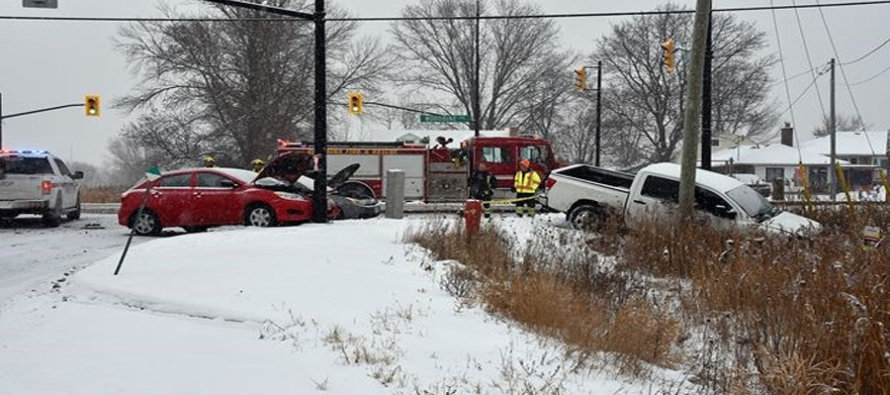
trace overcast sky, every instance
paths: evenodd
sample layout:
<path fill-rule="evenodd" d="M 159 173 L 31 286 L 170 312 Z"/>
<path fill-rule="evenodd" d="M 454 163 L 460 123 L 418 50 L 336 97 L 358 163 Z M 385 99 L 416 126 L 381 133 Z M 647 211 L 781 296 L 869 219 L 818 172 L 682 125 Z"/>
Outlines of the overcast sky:
<path fill-rule="evenodd" d="M 48 149 L 69 161 L 76 160 L 100 165 L 107 160 L 106 142 L 117 134 L 130 118 L 125 114 L 109 109 L 113 99 L 128 93 L 136 80 L 129 72 L 124 58 L 114 50 L 113 40 L 122 23 L 22 21 L 0 20 L 0 89 L 3 115 L 45 107 L 80 102 L 85 94 L 101 94 L 103 98 L 103 113 L 101 118 L 85 118 L 81 107 L 9 119 L 3 122 L 3 149 Z M 841 61 L 851 61 L 872 50 L 890 37 L 890 4 L 823 9 Z M 158 5 L 162 3 L 184 9 L 198 7 L 200 3 L 194 0 L 59 0 L 59 9 L 51 10 L 21 8 L 21 0 L 2 0 L 0 15 L 127 17 L 159 17 Z M 890 86 L 890 71 L 852 89 L 865 122 L 875 130 L 890 129 L 890 111 L 886 97 Z M 594 40 L 604 34 L 619 18 L 558 19 L 564 44 L 584 54 L 591 52 Z M 567 0 L 549 0 L 540 2 L 547 13 L 627 11 L 651 10 L 665 1 L 653 0 L 596 1 Z M 786 68 L 789 78 L 809 69 L 794 11 L 784 10 L 777 13 Z M 818 9 L 800 10 L 800 16 L 814 64 L 824 64 L 834 56 Z M 364 0 L 339 0 L 338 4 L 349 10 L 354 16 L 369 17 L 398 16 L 402 7 L 415 2 L 407 0 L 368 1 Z M 859 82 L 890 68 L 890 44 L 865 59 L 845 68 L 850 83 Z M 813 88 L 795 106 L 795 118 L 803 140 L 808 139 L 813 128 L 821 122 L 822 113 Z M 755 22 L 758 28 L 768 33 L 770 50 L 778 55 L 772 16 L 769 11 L 736 13 L 739 18 Z M 839 69 L 838 74 L 838 112 L 846 114 L 854 112 Z M 714 0 L 714 8 L 743 7 L 770 5 L 769 0 Z M 782 108 L 788 108 L 779 65 L 772 71 L 776 81 L 773 91 Z M 385 36 L 388 24 L 383 22 L 362 23 L 362 34 Z M 812 81 L 807 75 L 790 82 L 792 99 L 797 98 Z M 820 86 L 827 106 L 828 78 L 821 78 Z M 776 5 L 790 5 L 793 0 L 773 0 Z M 674 1 L 693 9 L 695 1 Z M 822 0 L 821 3 L 852 2 L 848 0 Z M 796 4 L 811 4 L 817 0 L 797 0 Z M 791 121 L 791 115 L 786 112 L 781 121 Z"/>

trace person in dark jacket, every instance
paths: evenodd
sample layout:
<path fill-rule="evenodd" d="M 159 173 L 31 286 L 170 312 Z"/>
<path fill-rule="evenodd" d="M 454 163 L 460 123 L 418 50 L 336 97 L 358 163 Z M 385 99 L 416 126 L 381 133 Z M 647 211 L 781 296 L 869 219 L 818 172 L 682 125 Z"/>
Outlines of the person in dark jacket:
<path fill-rule="evenodd" d="M 484 218 L 490 218 L 491 210 L 491 201 L 494 195 L 494 191 L 497 186 L 497 180 L 495 176 L 488 172 L 486 163 L 482 162 L 478 166 L 477 170 L 471 175 L 470 182 L 470 194 L 472 198 L 483 202 L 484 214 Z"/>

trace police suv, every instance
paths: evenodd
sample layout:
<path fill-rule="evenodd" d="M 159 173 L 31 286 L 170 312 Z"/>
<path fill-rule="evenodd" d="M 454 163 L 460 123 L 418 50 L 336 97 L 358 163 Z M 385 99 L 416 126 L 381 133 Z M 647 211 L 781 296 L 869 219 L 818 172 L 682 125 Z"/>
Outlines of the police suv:
<path fill-rule="evenodd" d="M 22 214 L 33 214 L 42 215 L 45 225 L 53 227 L 59 225 L 63 215 L 72 220 L 80 218 L 80 198 L 77 180 L 83 178 L 83 174 L 80 170 L 72 173 L 60 159 L 45 151 L 27 150 L 0 151 L 0 219 L 10 219 Z"/>

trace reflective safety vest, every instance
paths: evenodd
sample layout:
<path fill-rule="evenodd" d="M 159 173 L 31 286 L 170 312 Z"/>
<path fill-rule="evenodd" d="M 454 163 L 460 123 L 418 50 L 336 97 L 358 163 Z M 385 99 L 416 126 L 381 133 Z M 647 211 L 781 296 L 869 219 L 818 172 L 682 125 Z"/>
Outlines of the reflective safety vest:
<path fill-rule="evenodd" d="M 516 174 L 514 178 L 514 186 L 517 193 L 534 193 L 537 189 L 541 182 L 541 178 L 536 171 L 530 169 L 527 173 L 520 170 Z"/>

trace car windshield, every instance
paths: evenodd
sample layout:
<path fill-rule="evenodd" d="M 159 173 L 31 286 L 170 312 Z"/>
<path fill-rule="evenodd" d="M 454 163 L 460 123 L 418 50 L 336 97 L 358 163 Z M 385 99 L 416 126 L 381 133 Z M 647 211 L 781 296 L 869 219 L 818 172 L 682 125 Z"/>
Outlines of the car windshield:
<path fill-rule="evenodd" d="M 21 174 L 25 175 L 48 174 L 54 173 L 47 158 L 34 157 L 6 156 L 4 157 L 0 157 L 0 165 L 6 174 Z"/>
<path fill-rule="evenodd" d="M 746 185 L 742 185 L 727 192 L 727 195 L 733 200 L 751 217 L 760 222 L 773 216 L 777 211 L 775 207 L 761 195 Z"/>

